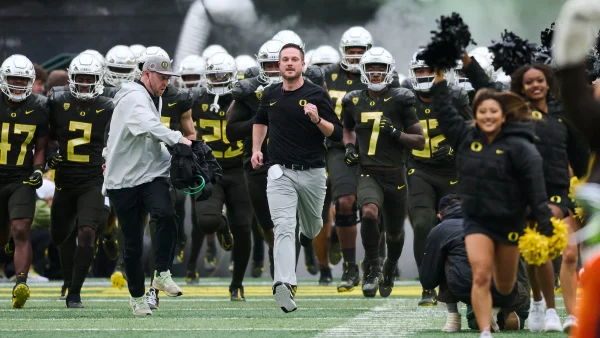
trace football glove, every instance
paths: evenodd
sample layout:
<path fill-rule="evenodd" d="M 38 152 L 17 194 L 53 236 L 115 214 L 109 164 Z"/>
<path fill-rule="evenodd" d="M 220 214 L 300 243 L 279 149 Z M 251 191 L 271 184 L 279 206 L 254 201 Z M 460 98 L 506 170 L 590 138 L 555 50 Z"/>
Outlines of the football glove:
<path fill-rule="evenodd" d="M 43 176 L 42 167 L 41 165 L 38 165 L 34 166 L 34 171 L 28 179 L 29 180 L 23 181 L 23 184 L 29 185 L 35 189 L 37 189 L 42 186 L 43 182 Z"/>
<path fill-rule="evenodd" d="M 441 144 L 436 147 L 435 148 L 430 157 L 434 160 L 449 160 L 453 159 L 454 155 L 454 150 L 450 145 L 446 144 Z"/>
<path fill-rule="evenodd" d="M 346 145 L 345 160 L 346 164 L 349 166 L 355 165 L 358 161 L 358 155 L 356 151 L 356 148 L 354 144 L 350 143 Z"/>
<path fill-rule="evenodd" d="M 63 162 L 63 158 L 58 152 L 54 152 L 50 154 L 47 159 L 48 167 L 51 169 L 57 169 L 59 165 Z"/>
<path fill-rule="evenodd" d="M 382 116 L 380 122 L 380 132 L 382 132 L 386 133 L 396 139 L 400 139 L 401 131 L 395 128 L 391 120 L 391 119 L 388 118 L 384 116 Z"/>

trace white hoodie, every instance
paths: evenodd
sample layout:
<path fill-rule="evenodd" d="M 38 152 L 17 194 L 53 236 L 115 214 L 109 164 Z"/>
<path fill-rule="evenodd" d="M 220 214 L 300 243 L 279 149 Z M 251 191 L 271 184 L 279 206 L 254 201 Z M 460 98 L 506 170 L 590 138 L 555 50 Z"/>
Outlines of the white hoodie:
<path fill-rule="evenodd" d="M 106 167 L 104 184 L 106 189 L 117 189 L 134 187 L 152 181 L 158 177 L 169 177 L 170 161 L 170 155 L 163 142 L 170 146 L 182 142 L 184 136 L 178 131 L 173 131 L 163 125 L 160 120 L 160 110 L 162 106 L 162 98 L 159 99 L 159 109 L 157 110 L 149 93 L 144 86 L 134 82 L 123 84 L 114 98 L 115 107 L 110 124 L 110 129 L 106 148 L 104 148 L 103 155 L 106 160 Z"/>

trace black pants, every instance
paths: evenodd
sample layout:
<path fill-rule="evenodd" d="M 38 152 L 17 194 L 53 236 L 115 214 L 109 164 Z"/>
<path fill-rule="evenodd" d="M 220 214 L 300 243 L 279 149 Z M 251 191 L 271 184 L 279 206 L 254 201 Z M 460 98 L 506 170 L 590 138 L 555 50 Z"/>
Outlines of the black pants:
<path fill-rule="evenodd" d="M 169 270 L 173 260 L 177 235 L 177 228 L 178 222 L 172 202 L 167 179 L 157 177 L 154 181 L 130 188 L 108 190 L 108 196 L 117 216 L 120 228 L 123 232 L 125 240 L 123 253 L 126 273 L 128 278 L 128 287 L 132 297 L 141 297 L 145 293 L 143 268 L 142 263 L 144 226 L 144 219 L 147 212 L 156 220 L 156 231 L 158 239 L 158 244 L 156 250 L 156 271 L 161 272 Z"/>

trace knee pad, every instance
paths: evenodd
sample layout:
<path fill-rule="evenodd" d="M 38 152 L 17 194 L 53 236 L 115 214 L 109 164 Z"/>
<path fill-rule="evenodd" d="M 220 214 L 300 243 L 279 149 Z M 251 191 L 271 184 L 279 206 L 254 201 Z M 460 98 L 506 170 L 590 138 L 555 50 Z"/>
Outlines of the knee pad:
<path fill-rule="evenodd" d="M 427 233 L 438 223 L 437 216 L 434 209 L 430 208 L 421 207 L 411 208 L 410 212 L 411 224 L 413 228 L 417 231 L 421 230 Z"/>
<path fill-rule="evenodd" d="M 197 219 L 198 225 L 202 232 L 206 234 L 211 234 L 219 230 L 221 226 L 222 220 L 222 215 L 197 215 Z"/>
<path fill-rule="evenodd" d="M 388 229 L 386 232 L 386 243 L 395 243 L 400 242 L 404 243 L 404 238 L 405 234 L 403 229 L 401 228 L 399 229 Z"/>
<path fill-rule="evenodd" d="M 352 208 L 352 213 L 349 215 L 341 215 L 340 212 L 339 204 L 339 200 L 335 200 L 335 225 L 341 227 L 349 227 L 356 226 L 356 225 L 358 221 L 356 214 L 357 216 L 358 206 L 355 202 Z"/>
<path fill-rule="evenodd" d="M 95 230 L 90 227 L 87 226 L 79 228 L 78 233 L 78 246 L 81 247 L 93 247 L 96 234 Z"/>

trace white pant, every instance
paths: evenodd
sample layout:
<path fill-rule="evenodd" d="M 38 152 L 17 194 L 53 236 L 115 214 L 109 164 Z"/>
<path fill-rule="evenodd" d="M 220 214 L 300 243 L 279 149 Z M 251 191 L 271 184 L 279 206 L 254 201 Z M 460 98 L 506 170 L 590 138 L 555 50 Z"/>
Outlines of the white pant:
<path fill-rule="evenodd" d="M 326 173 L 325 168 L 318 168 L 301 171 L 292 170 L 278 165 L 270 167 L 267 182 L 267 194 L 271 216 L 274 224 L 274 283 L 281 282 L 297 285 L 295 269 L 296 255 L 295 244 L 296 214 L 300 223 L 300 232 L 309 238 L 315 238 L 322 228 L 323 222 L 321 217 L 326 191 Z"/>

